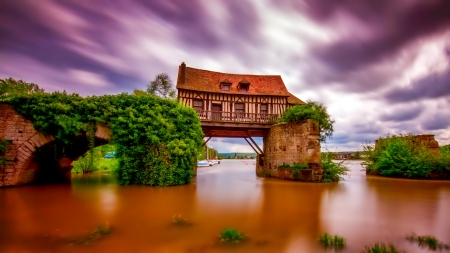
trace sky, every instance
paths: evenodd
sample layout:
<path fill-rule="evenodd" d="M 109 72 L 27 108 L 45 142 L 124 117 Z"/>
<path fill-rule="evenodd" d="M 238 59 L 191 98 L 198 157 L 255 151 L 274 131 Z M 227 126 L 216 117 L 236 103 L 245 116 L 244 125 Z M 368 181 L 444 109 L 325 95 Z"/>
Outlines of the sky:
<path fill-rule="evenodd" d="M 147 83 L 160 73 L 168 73 L 175 84 L 179 65 L 184 62 L 190 67 L 230 73 L 280 75 L 289 91 L 304 101 L 317 101 L 325 104 L 334 121 L 334 136 L 321 146 L 331 151 L 362 150 L 362 145 L 389 134 L 434 134 L 440 145 L 450 144 L 450 0 L 368 0 L 364 1 L 348 0 L 335 1 L 321 0 L 257 0 L 252 1 L 232 0 L 95 0 L 0 0 L 0 78 L 12 77 L 37 84 L 47 91 L 62 91 L 79 93 L 84 96 L 131 92 L 135 89 L 146 89 Z M 216 138 L 210 144 L 220 152 L 252 152 L 245 140 Z"/>

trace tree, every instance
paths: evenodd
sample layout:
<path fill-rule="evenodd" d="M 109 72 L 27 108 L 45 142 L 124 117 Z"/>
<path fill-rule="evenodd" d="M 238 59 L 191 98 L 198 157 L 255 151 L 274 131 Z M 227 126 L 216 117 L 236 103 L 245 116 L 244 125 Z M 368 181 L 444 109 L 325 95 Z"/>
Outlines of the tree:
<path fill-rule="evenodd" d="M 136 88 L 133 92 L 134 95 L 139 96 L 147 95 L 147 93 L 145 91 L 137 89 Z"/>
<path fill-rule="evenodd" d="M 23 80 L 16 80 L 10 77 L 11 78 L 0 79 L 0 98 L 5 98 L 6 96 L 15 95 L 25 94 L 36 93 L 42 93 L 45 91 L 44 90 L 40 88 L 37 84 L 24 82 Z"/>
<path fill-rule="evenodd" d="M 172 98 L 172 99 L 176 98 L 177 94 L 177 92 L 176 88 L 173 83 L 168 74 L 164 73 L 162 73 L 157 75 L 153 81 L 151 81 L 147 88 L 147 93 L 160 97 L 165 98 Z"/>

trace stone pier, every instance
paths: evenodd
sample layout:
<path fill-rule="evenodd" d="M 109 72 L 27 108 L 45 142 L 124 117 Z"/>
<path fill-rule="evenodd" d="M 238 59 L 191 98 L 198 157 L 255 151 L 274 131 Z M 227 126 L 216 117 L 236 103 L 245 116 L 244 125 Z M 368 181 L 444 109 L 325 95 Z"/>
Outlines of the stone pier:
<path fill-rule="evenodd" d="M 321 181 L 323 176 L 323 170 L 320 165 L 320 151 L 319 133 L 318 125 L 308 120 L 301 123 L 281 123 L 272 126 L 267 135 L 263 137 L 264 147 L 264 154 L 257 157 L 256 171 L 257 175 L 263 177 L 273 177 L 290 180 L 301 181 Z M 295 165 L 303 165 L 307 167 L 300 169 L 284 168 L 288 166 L 292 167 Z"/>

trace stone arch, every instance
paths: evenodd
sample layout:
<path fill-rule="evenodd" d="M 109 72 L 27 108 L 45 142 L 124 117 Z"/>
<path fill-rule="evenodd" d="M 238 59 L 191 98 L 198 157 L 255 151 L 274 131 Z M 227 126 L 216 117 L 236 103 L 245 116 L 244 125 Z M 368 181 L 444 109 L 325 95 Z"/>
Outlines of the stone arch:
<path fill-rule="evenodd" d="M 50 135 L 44 135 L 35 129 L 31 121 L 26 119 L 21 115 L 11 106 L 4 103 L 0 103 L 0 133 L 0 138 L 11 142 L 5 153 L 7 161 L 5 165 L 0 167 L 0 186 L 10 186 L 30 183 L 34 181 L 36 173 L 39 169 L 39 165 L 34 161 L 36 160 L 35 151 L 51 144 L 56 139 Z M 94 137 L 99 145 L 106 143 L 111 139 L 111 131 L 106 125 L 97 125 Z M 73 159 L 79 154 L 84 154 L 87 147 L 80 147 L 84 150 L 79 150 Z M 85 134 L 81 133 L 73 138 L 86 138 Z"/>

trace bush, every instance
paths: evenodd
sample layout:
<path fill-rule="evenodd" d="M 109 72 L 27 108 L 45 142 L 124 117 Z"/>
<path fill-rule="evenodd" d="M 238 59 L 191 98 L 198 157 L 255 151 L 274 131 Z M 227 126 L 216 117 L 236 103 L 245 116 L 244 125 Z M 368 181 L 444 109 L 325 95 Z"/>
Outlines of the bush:
<path fill-rule="evenodd" d="M 396 135 L 378 139 L 375 147 L 368 144 L 364 146 L 365 156 L 365 160 L 363 164 L 370 174 L 377 174 L 390 177 L 413 178 L 430 178 L 433 174 L 442 176 L 450 172 L 450 153 L 445 150 L 439 155 L 432 152 L 420 141 L 416 141 L 413 135 L 397 136 Z"/>
<path fill-rule="evenodd" d="M 84 173 L 91 172 L 99 170 L 99 163 L 100 155 L 96 152 L 92 152 L 88 151 L 87 153 L 82 156 L 77 160 L 73 162 L 72 161 L 73 169 L 72 167 L 72 172 L 79 173 Z"/>
<path fill-rule="evenodd" d="M 284 113 L 282 117 L 278 122 L 302 122 L 309 119 L 317 123 L 320 131 L 320 135 L 319 140 L 324 143 L 326 139 L 331 137 L 333 132 L 333 121 L 327 111 L 326 107 L 321 104 L 321 103 L 310 101 L 304 105 L 298 105 L 288 108 Z"/>
<path fill-rule="evenodd" d="M 334 162 L 332 158 L 333 158 L 332 153 L 330 152 L 325 152 L 321 153 L 321 166 L 323 167 L 324 171 L 322 182 L 337 182 L 344 179 L 343 176 L 347 175 L 348 168 L 345 165 L 345 161 Z"/>
<path fill-rule="evenodd" d="M 342 237 L 336 235 L 332 236 L 326 233 L 324 233 L 319 237 L 319 241 L 321 244 L 323 246 L 327 248 L 333 247 L 334 248 L 338 249 L 342 249 L 345 247 L 346 243 L 345 239 Z"/>

